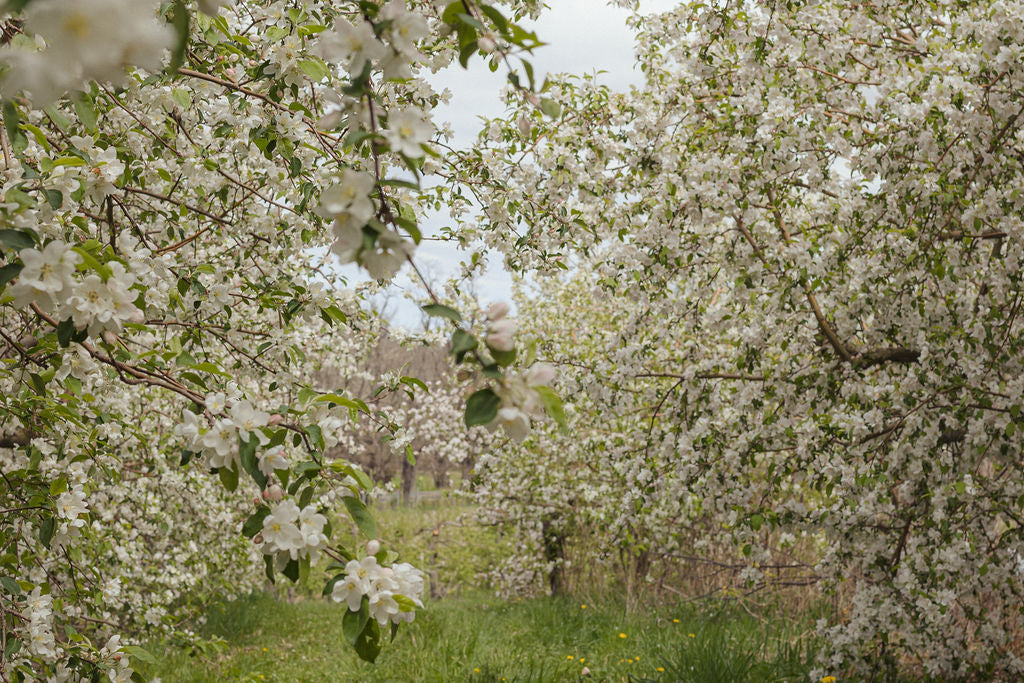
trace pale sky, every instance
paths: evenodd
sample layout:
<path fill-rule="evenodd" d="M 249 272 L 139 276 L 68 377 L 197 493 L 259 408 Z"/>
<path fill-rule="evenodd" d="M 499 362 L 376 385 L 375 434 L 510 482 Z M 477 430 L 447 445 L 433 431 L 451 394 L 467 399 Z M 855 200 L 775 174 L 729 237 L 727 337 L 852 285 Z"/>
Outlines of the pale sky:
<path fill-rule="evenodd" d="M 628 10 L 607 6 L 600 0 L 548 0 L 549 7 L 536 22 L 523 21 L 524 28 L 535 31 L 539 39 L 549 44 L 536 50 L 531 60 L 539 86 L 546 74 L 555 72 L 581 74 L 600 72 L 597 80 L 618 91 L 641 82 L 640 70 L 634 67 L 634 46 L 632 33 L 626 24 Z M 505 112 L 499 98 L 499 91 L 507 81 L 504 68 L 492 73 L 480 57 L 475 54 L 466 70 L 457 65 L 429 78 L 438 91 L 448 88 L 452 94 L 451 103 L 434 110 L 435 122 L 449 122 L 453 128 L 455 146 L 466 147 L 474 140 L 480 128 L 480 116 L 495 118 Z M 453 244 L 424 241 L 417 249 L 414 260 L 436 280 L 443 281 L 456 272 L 466 253 L 457 251 Z M 391 317 L 394 323 L 409 328 L 417 327 L 422 317 L 416 306 L 401 297 L 401 292 L 418 287 L 409 276 L 409 269 L 406 265 L 392 287 Z M 511 279 L 502 267 L 499 257 L 490 260 L 487 274 L 478 280 L 476 288 L 482 304 L 511 298 Z M 420 226 L 425 236 L 434 234 L 448 223 L 447 212 L 431 216 Z M 677 4 L 675 0 L 640 0 L 641 12 L 647 13 L 665 10 Z M 337 269 L 355 283 L 367 279 L 365 272 L 351 266 Z"/>

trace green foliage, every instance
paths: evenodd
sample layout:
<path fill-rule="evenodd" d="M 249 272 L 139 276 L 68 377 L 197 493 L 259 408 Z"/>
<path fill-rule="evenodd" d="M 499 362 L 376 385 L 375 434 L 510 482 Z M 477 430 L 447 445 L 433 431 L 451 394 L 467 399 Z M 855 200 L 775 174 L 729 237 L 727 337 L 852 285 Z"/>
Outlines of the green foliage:
<path fill-rule="evenodd" d="M 471 395 L 467 401 L 464 418 L 466 426 L 484 425 L 494 421 L 502 400 L 490 389 L 481 389 Z"/>

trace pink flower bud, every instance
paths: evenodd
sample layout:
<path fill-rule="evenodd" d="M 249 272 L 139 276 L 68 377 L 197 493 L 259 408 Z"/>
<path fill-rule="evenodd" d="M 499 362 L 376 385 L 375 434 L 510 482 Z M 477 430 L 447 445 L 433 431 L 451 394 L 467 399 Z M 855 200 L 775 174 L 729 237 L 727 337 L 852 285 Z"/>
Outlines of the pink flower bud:
<path fill-rule="evenodd" d="M 495 41 L 490 37 L 485 35 L 480 37 L 477 42 L 478 46 L 481 51 L 485 53 L 489 53 L 493 52 L 496 46 Z"/>
<path fill-rule="evenodd" d="M 264 541 L 262 534 L 257 534 L 253 539 L 254 544 L 261 545 Z"/>
<path fill-rule="evenodd" d="M 263 492 L 264 499 L 274 502 L 279 502 L 283 497 L 283 490 L 281 486 L 275 484 L 266 488 Z"/>
<path fill-rule="evenodd" d="M 523 137 L 529 137 L 532 129 L 531 123 L 529 119 L 525 116 L 521 116 L 517 122 L 517 126 L 519 131 Z"/>
<path fill-rule="evenodd" d="M 280 424 L 283 420 L 283 416 L 279 414 L 273 413 L 275 414 L 271 414 L 268 420 L 268 425 L 272 425 L 271 426 Z"/>
<path fill-rule="evenodd" d="M 510 308 L 509 303 L 502 301 L 491 304 L 486 313 L 487 319 L 493 322 L 497 321 L 505 317 L 509 312 Z"/>

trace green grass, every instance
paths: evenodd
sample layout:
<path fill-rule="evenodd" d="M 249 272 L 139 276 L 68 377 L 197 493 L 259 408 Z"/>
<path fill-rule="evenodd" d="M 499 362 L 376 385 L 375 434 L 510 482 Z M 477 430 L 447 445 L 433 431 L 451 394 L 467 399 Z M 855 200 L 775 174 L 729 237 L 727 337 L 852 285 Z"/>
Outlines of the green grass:
<path fill-rule="evenodd" d="M 204 635 L 223 638 L 227 647 L 194 655 L 175 648 L 149 647 L 160 661 L 146 673 L 160 676 L 166 681 L 503 681 L 536 682 L 585 680 L 593 681 L 806 681 L 814 644 L 801 634 L 810 625 L 770 614 L 767 622 L 722 603 L 675 609 L 667 607 L 627 616 L 619 604 L 585 604 L 566 598 L 544 598 L 514 602 L 498 601 L 481 593 L 436 601 L 386 647 L 375 665 L 361 662 L 352 653 L 341 631 L 342 606 L 322 601 L 282 602 L 268 594 L 256 594 L 211 611 Z M 591 675 L 580 676 L 586 666 Z"/>
<path fill-rule="evenodd" d="M 415 507 L 374 508 L 384 542 L 429 574 L 434 597 L 412 625 L 403 628 L 374 665 L 359 661 L 342 634 L 343 606 L 318 598 L 325 574 L 316 569 L 307 587 L 288 590 L 298 599 L 291 603 L 266 592 L 256 594 L 210 609 L 199 643 L 186 647 L 152 643 L 146 648 L 158 657 L 157 665 L 139 668 L 150 677 L 159 676 L 166 682 L 277 681 L 472 681 L 544 682 L 551 681 L 689 681 L 707 683 L 718 681 L 806 681 L 817 644 L 808 637 L 815 614 L 807 614 L 795 619 L 780 612 L 751 613 L 725 601 L 695 602 L 679 608 L 666 604 L 634 614 L 625 614 L 624 599 L 606 587 L 592 586 L 604 598 L 548 598 L 502 602 L 480 588 L 480 575 L 505 556 L 504 541 L 494 529 L 472 523 L 471 507 L 448 499 Z M 356 529 L 344 527 L 335 532 L 350 547 L 360 542 Z"/>

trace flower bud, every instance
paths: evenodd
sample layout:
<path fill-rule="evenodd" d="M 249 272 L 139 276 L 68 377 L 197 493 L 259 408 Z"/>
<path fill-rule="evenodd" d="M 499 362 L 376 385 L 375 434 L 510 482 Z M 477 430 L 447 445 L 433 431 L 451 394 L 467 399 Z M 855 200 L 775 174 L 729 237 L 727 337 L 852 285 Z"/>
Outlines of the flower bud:
<path fill-rule="evenodd" d="M 526 375 L 526 381 L 529 386 L 548 385 L 554 380 L 556 373 L 555 368 L 546 363 L 535 363 L 529 370 Z"/>
<path fill-rule="evenodd" d="M 494 51 L 496 44 L 494 40 L 490 36 L 484 35 L 479 38 L 477 42 L 478 48 L 483 52 L 488 54 Z"/>
<path fill-rule="evenodd" d="M 514 350 L 514 341 L 513 337 L 518 326 L 514 320 L 503 318 L 490 325 L 486 339 L 486 343 L 493 349 L 500 352 L 507 352 Z"/>
<path fill-rule="evenodd" d="M 370 540 L 366 546 L 366 551 L 368 555 L 376 555 L 380 550 L 381 546 L 378 540 Z"/>
<path fill-rule="evenodd" d="M 275 484 L 266 488 L 263 492 L 263 498 L 269 501 L 278 502 L 283 498 L 283 490 L 281 486 Z"/>
<path fill-rule="evenodd" d="M 519 131 L 523 137 L 529 137 L 531 133 L 532 127 L 531 123 L 528 117 L 522 115 L 517 122 L 517 126 Z"/>
<path fill-rule="evenodd" d="M 491 304 L 486 313 L 487 319 L 493 322 L 503 319 L 509 312 L 510 308 L 509 303 L 502 301 Z"/>
<path fill-rule="evenodd" d="M 585 666 L 584 666 L 580 672 L 582 676 L 589 676 L 591 672 L 589 668 Z"/>
<path fill-rule="evenodd" d="M 264 542 L 264 538 L 263 538 L 262 534 L 257 534 L 253 539 L 254 544 L 260 545 Z"/>
<path fill-rule="evenodd" d="M 283 420 L 283 418 L 280 414 L 274 413 L 269 416 L 268 421 L 268 425 L 272 426 L 280 424 Z"/>

